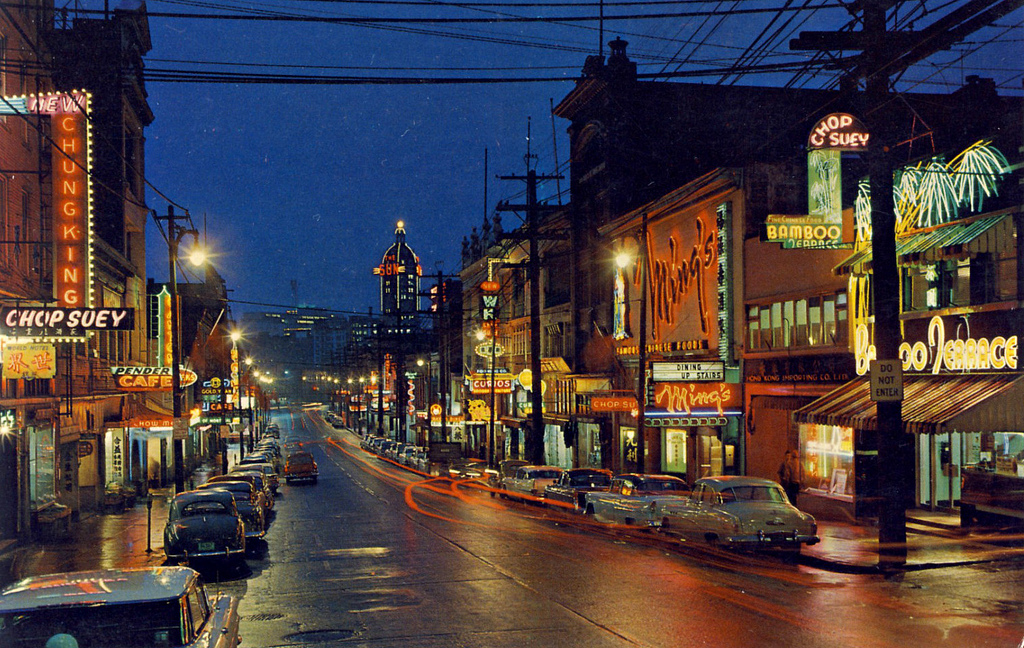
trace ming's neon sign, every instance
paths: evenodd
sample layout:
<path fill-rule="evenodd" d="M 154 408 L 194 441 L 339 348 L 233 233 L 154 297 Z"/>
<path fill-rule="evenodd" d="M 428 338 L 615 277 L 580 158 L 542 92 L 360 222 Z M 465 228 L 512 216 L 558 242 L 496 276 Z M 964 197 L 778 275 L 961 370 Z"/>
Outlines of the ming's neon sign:
<path fill-rule="evenodd" d="M 646 243 L 650 269 L 649 275 L 652 316 L 652 334 L 655 339 L 660 339 L 661 327 L 675 324 L 677 311 L 684 300 L 695 292 L 701 331 L 705 335 L 709 334 L 711 325 L 711 311 L 709 307 L 706 283 L 709 270 L 715 267 L 717 262 L 718 236 L 716 228 L 708 226 L 703 216 L 698 216 L 695 221 L 696 233 L 694 246 L 684 253 L 674 235 L 668 237 L 668 254 L 663 258 L 657 258 L 654 252 L 652 238 L 649 233 Z M 636 276 L 633 282 L 638 285 L 640 277 Z"/>

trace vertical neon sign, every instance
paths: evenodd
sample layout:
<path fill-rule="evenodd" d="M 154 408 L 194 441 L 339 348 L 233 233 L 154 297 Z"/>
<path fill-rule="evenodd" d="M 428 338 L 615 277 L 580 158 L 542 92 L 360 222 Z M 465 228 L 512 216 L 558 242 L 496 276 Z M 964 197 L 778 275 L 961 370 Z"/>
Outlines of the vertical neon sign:
<path fill-rule="evenodd" d="M 36 95 L 26 98 L 29 113 L 51 116 L 51 151 L 54 221 L 54 288 L 57 305 L 64 307 L 91 307 L 93 303 L 91 280 L 92 276 L 92 234 L 91 130 L 87 116 L 92 95 L 84 92 Z"/>

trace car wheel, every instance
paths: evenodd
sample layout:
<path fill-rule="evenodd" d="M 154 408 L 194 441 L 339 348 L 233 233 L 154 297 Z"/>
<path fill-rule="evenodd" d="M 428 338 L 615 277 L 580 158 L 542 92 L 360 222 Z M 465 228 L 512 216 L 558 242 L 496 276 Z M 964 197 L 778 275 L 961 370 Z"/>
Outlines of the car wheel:
<path fill-rule="evenodd" d="M 636 522 L 635 523 L 635 519 L 628 517 L 624 519 L 624 524 L 627 526 L 635 526 Z"/>
<path fill-rule="evenodd" d="M 316 484 L 318 480 L 319 479 L 315 477 L 312 479 L 312 483 L 315 484 Z"/>
<path fill-rule="evenodd" d="M 584 514 L 588 516 L 592 516 L 596 513 L 592 504 L 588 504 L 585 509 Z"/>
<path fill-rule="evenodd" d="M 960 517 L 961 527 L 965 528 L 973 526 L 976 512 L 974 505 L 961 504 L 960 511 Z"/>
<path fill-rule="evenodd" d="M 708 545 L 713 547 L 717 546 L 719 542 L 719 538 L 717 534 L 711 533 L 705 534 L 705 539 Z"/>
<path fill-rule="evenodd" d="M 666 529 L 670 528 L 669 518 L 665 517 L 664 517 L 661 523 L 661 527 L 662 529 Z"/>

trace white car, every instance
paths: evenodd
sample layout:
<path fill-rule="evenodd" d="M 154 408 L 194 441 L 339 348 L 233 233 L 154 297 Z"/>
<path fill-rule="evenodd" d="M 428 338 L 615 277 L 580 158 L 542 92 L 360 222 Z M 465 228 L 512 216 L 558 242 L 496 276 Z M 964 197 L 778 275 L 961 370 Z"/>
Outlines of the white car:
<path fill-rule="evenodd" d="M 689 498 L 690 489 L 682 479 L 673 476 L 653 474 L 623 474 L 614 477 L 607 492 L 586 492 L 584 513 L 598 521 L 616 524 L 646 526 L 658 526 L 661 522 L 659 506 L 671 501 L 680 501 Z"/>
<path fill-rule="evenodd" d="M 539 500 L 544 497 L 546 487 L 556 482 L 564 470 L 554 466 L 525 465 L 517 468 L 512 477 L 502 480 L 505 491 L 503 495 L 517 498 Z"/>
<path fill-rule="evenodd" d="M 699 479 L 695 484 L 691 496 L 682 501 L 666 501 L 659 504 L 662 531 L 686 540 L 742 548 L 799 551 L 803 544 L 815 544 L 819 541 L 815 519 L 809 514 L 800 511 L 790 503 L 782 487 L 772 480 L 751 477 L 722 476 Z"/>

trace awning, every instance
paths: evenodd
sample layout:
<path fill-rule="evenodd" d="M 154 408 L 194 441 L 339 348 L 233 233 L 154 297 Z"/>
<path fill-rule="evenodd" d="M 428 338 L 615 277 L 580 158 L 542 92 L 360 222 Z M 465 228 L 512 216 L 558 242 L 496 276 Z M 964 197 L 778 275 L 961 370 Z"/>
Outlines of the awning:
<path fill-rule="evenodd" d="M 903 265 L 922 265 L 945 259 L 956 259 L 967 258 L 985 252 L 997 253 L 1009 248 L 1015 240 L 1014 236 L 1013 209 L 984 216 L 963 219 L 925 229 L 913 230 L 897 237 L 896 246 L 897 262 Z M 869 246 L 854 253 L 833 269 L 836 275 L 855 273 L 862 274 L 871 269 L 873 249 Z"/>
<path fill-rule="evenodd" d="M 904 376 L 904 399 L 901 407 L 905 432 L 923 434 L 941 433 L 947 431 L 984 432 L 1024 430 L 1024 381 L 1019 374 Z M 795 422 L 848 426 L 856 429 L 877 430 L 877 411 L 875 402 L 870 399 L 869 381 L 866 377 L 851 381 L 794 412 Z"/>

